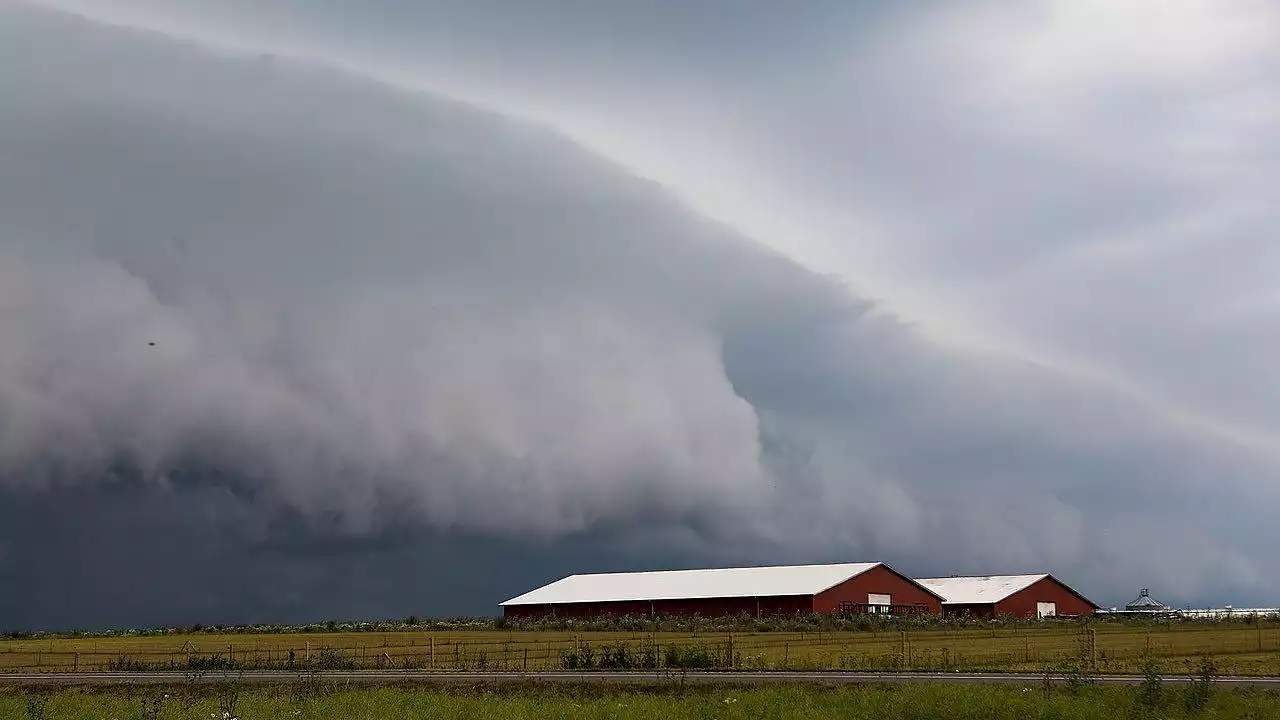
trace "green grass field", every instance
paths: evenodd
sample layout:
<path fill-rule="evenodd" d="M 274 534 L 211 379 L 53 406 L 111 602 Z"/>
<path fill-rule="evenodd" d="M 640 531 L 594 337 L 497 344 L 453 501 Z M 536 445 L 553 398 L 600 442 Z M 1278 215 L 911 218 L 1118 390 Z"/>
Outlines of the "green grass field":
<path fill-rule="evenodd" d="M 1111 624 L 1050 623 L 1011 628 L 856 632 L 691 632 L 445 631 L 282 634 L 181 634 L 87 638 L 69 637 L 0 640 L 0 671 L 47 671 L 185 668 L 194 664 L 209 668 L 281 668 L 285 667 L 544 670 L 564 668 L 566 652 L 580 657 L 588 649 L 597 664 L 604 652 L 624 645 L 633 662 L 645 648 L 652 648 L 659 663 L 674 649 L 703 649 L 715 665 L 755 669 L 872 669 L 1041 670 L 1084 659 L 1098 672 L 1138 673 L 1145 653 L 1155 656 L 1167 672 L 1181 672 L 1203 655 L 1212 655 L 1223 674 L 1280 675 L 1280 626 L 1271 623 L 1236 626 L 1201 624 L 1141 627 Z"/>
<path fill-rule="evenodd" d="M 1216 690 L 1198 699 L 1186 688 L 1165 687 L 1154 693 L 1138 688 L 1087 687 L 1073 693 L 1063 689 L 1048 691 L 1041 687 L 982 687 L 924 686 L 822 688 L 809 686 L 753 688 L 663 688 L 629 689 L 608 686 L 489 688 L 460 688 L 449 692 L 427 688 L 328 689 L 301 691 L 296 687 L 255 688 L 228 686 L 189 693 L 181 687 L 104 690 L 66 690 L 34 696 L 17 689 L 0 690 L 0 719 L 87 720 L 138 718 L 160 720 L 238 718 L 242 720 L 300 720 L 342 718 L 375 718 L 382 720 L 454 718 L 483 720 L 602 719 L 661 718 L 665 720 L 758 718 L 874 720 L 927 719 L 1017 720 L 1046 719 L 1079 720 L 1130 718 L 1213 718 L 1220 720 L 1280 717 L 1280 695 L 1274 693 Z"/>

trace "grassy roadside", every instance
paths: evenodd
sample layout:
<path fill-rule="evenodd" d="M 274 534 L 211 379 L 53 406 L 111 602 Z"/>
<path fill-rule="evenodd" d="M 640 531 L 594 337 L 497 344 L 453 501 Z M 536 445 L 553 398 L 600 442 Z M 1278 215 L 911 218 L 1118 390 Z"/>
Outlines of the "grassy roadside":
<path fill-rule="evenodd" d="M 698 718 L 829 718 L 895 720 L 900 718 L 1022 720 L 1034 718 L 1076 720 L 1131 718 L 1214 718 L 1220 720 L 1280 717 L 1280 693 L 1215 690 L 1208 696 L 1194 698 L 1190 689 L 1089 687 L 1072 690 L 1035 687 L 884 686 L 833 688 L 810 687 L 704 688 L 658 687 L 639 689 L 597 685 L 578 686 L 471 687 L 451 690 L 400 687 L 365 689 L 276 687 L 251 689 L 229 685 L 189 694 L 181 688 L 156 689 L 68 690 L 33 696 L 18 690 L 0 690 L 0 719 L 59 720 L 98 718 L 144 718 L 150 720 L 237 718 L 244 720 L 367 718 L 390 720 L 425 718 L 527 719 L 556 718 L 596 718 L 680 720 Z"/>

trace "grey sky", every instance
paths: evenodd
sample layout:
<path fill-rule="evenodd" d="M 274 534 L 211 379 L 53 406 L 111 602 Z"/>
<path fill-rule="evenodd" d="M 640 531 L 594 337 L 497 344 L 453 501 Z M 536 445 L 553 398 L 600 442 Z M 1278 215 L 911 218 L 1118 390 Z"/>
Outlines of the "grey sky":
<path fill-rule="evenodd" d="M 0 493 L 29 520 L 0 531 L 0 574 L 33 589 L 0 607 L 16 624 L 134 623 L 164 617 L 487 611 L 522 584 L 585 568 L 735 562 L 883 559 L 920 574 L 1051 569 L 1106 604 L 1123 602 L 1139 582 L 1174 602 L 1274 603 L 1279 389 L 1268 362 L 1280 338 L 1275 228 L 1280 26 L 1267 4 L 1176 3 L 910 4 L 890 12 L 850 3 L 518 3 L 247 3 L 243 2 L 0 3 L 0 215 Z M 55 516 L 71 536 L 137 526 L 174 538 L 168 550 L 219 570 L 183 569 L 187 586 L 315 587 L 282 600 L 271 588 L 237 599 L 151 589 L 147 603 L 117 608 L 69 542 L 40 547 L 34 537 Z M 329 587 L 323 557 L 368 579 L 389 562 L 436 565 L 467 550 L 508 583 L 489 580 L 454 594 L 389 578 L 383 589 L 403 604 Z M 123 576 L 137 543 L 120 529 L 111 550 Z M 76 569 L 52 578 L 46 560 Z M 83 603 L 42 602 L 75 591 Z"/>

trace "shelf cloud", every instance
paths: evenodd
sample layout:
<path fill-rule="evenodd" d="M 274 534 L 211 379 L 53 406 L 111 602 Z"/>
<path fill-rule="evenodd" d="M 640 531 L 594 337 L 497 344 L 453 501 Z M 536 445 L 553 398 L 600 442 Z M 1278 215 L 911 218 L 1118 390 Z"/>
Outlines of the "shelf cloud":
<path fill-rule="evenodd" d="M 1131 594 L 1136 577 L 1172 602 L 1262 604 L 1274 597 L 1279 420 L 1266 360 L 1275 344 L 1274 170 L 1277 45 L 1255 24 L 1206 4 L 1184 3 L 1157 22 L 1099 5 L 1043 2 L 1036 12 L 920 5 L 917 16 L 819 4 L 805 10 L 756 5 L 732 18 L 679 4 L 605 8 L 565 0 L 503 18 L 493 6 L 371 3 L 353 19 L 329 4 L 282 3 L 259 16 L 247 3 L 121 1 L 109 14 L 68 2 L 0 4 L 0 516 L 0 579 L 26 590 L 0 599 L 0 614 L 20 627 L 486 612 L 529 582 L 591 568 L 879 559 L 916 573 L 1054 571 L 1104 605 Z M 452 579 L 433 584 L 405 567 Z"/>

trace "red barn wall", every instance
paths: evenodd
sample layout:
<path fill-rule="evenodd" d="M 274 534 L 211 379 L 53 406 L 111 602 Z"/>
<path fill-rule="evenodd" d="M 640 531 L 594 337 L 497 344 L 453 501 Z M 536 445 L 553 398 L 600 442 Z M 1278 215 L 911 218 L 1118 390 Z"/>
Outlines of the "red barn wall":
<path fill-rule="evenodd" d="M 813 596 L 775 596 L 756 598 L 706 598 L 590 603 L 571 603 L 552 605 L 504 606 L 504 617 L 515 619 L 546 617 L 552 615 L 559 617 L 644 616 L 652 614 L 675 616 L 701 615 L 706 617 L 733 615 L 791 615 L 799 613 L 806 614 L 813 611 Z"/>
<path fill-rule="evenodd" d="M 892 605 L 910 605 L 923 604 L 928 612 L 936 615 L 941 614 L 941 601 L 918 585 L 883 565 L 879 565 L 817 595 L 814 599 L 813 608 L 815 612 L 832 613 L 838 610 L 841 602 L 867 604 L 869 594 L 890 594 Z"/>
<path fill-rule="evenodd" d="M 1071 616 L 1093 614 L 1096 608 L 1080 598 L 1069 589 L 1052 578 L 1044 578 L 1025 589 L 995 604 L 996 613 L 1036 618 L 1038 602 L 1055 602 L 1057 614 Z"/>
<path fill-rule="evenodd" d="M 522 605 L 518 606 L 503 606 L 503 616 L 507 619 L 534 619 L 546 617 L 552 615 L 552 608 L 547 605 Z"/>
<path fill-rule="evenodd" d="M 995 614 L 995 603 L 981 603 L 979 604 L 948 604 L 944 606 L 944 612 L 948 615 L 968 615 L 974 617 L 993 617 Z"/>

